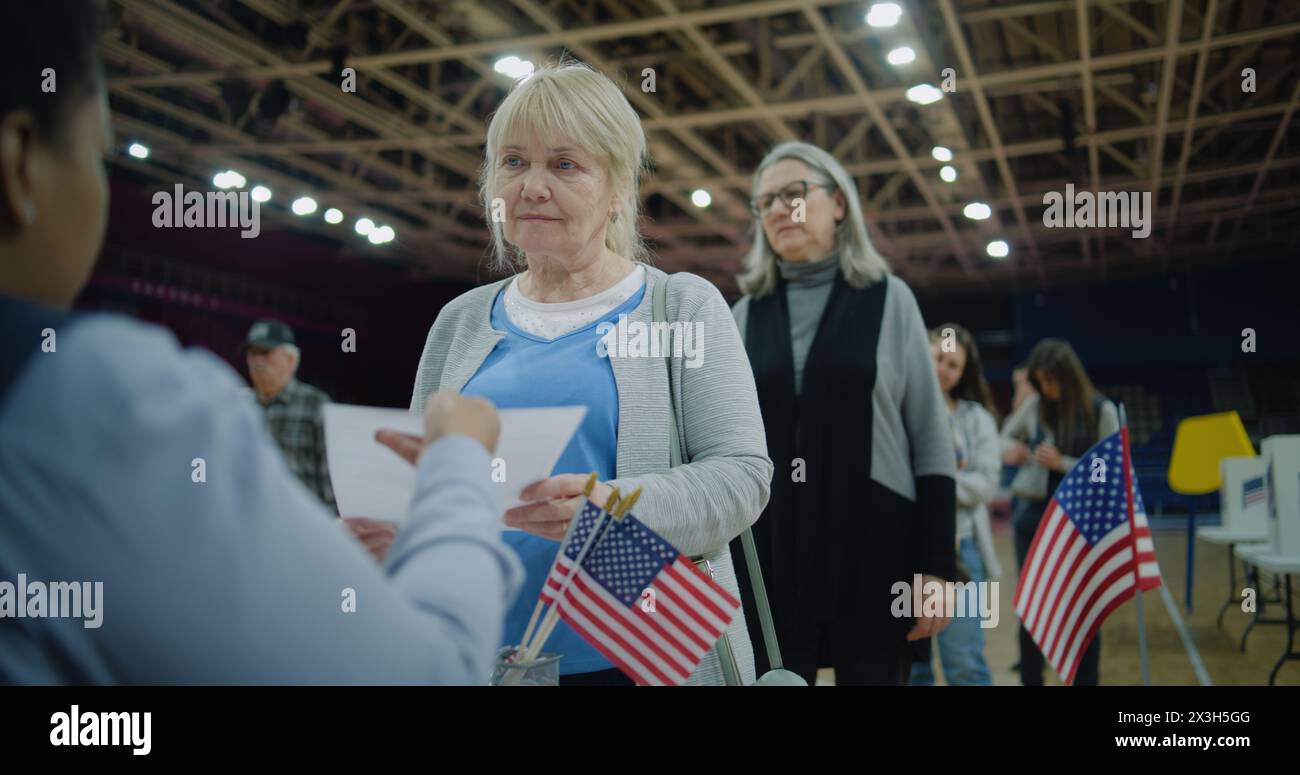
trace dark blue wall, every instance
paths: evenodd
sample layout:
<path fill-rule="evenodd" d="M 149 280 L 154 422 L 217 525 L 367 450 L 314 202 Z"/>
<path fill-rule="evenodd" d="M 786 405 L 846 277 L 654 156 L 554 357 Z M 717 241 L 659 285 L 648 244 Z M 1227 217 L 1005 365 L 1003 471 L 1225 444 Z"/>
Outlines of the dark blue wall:
<path fill-rule="evenodd" d="M 1242 358 L 1242 329 L 1249 327 L 1256 331 L 1256 360 L 1300 360 L 1300 272 L 1292 260 L 1278 260 L 1200 273 L 1174 275 L 1134 281 L 1065 288 L 1011 296 L 1010 312 L 1015 360 L 1023 360 L 1038 340 L 1052 335 L 1070 341 L 1089 370 L 1173 366 L 1225 367 Z"/>

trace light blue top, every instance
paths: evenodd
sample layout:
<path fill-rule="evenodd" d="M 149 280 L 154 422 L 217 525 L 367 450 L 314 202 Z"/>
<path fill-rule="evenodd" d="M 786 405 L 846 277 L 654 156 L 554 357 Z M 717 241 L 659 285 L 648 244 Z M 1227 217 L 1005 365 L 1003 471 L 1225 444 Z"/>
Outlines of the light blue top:
<path fill-rule="evenodd" d="M 597 345 L 606 329 L 600 324 L 614 322 L 637 307 L 645 293 L 644 285 L 631 298 L 587 326 L 551 340 L 537 337 L 513 325 L 504 310 L 503 292 L 493 301 L 491 327 L 506 333 L 461 392 L 490 399 L 499 409 L 582 405 L 588 407 L 584 419 L 551 474 L 597 472 L 601 482 L 616 478 L 619 405 L 618 389 L 609 359 L 598 352 Z M 518 531 L 505 531 L 504 541 L 515 549 L 525 568 L 526 576 L 521 593 L 506 616 L 504 644 L 519 644 L 559 547 L 559 542 Z M 545 645 L 544 651 L 563 654 L 559 669 L 563 675 L 613 669 L 614 665 L 561 621 Z"/>
<path fill-rule="evenodd" d="M 702 324 L 703 339 L 698 350 L 707 354 L 697 369 L 686 366 L 686 358 L 615 357 L 623 350 L 611 350 L 610 363 L 618 389 L 617 478 L 606 483 L 625 493 L 643 489 L 635 509 L 636 516 L 685 555 L 708 558 L 720 586 L 739 598 L 740 593 L 728 543 L 757 520 L 768 500 L 774 465 L 768 456 L 752 369 L 726 302 L 712 282 L 684 272 L 670 277 L 656 267 L 646 266 L 646 290 L 639 304 L 628 316 L 628 333 L 653 325 L 652 302 L 657 283 L 666 284 L 666 321 Z M 432 394 L 439 390 L 462 390 L 506 334 L 492 325 L 491 314 L 497 296 L 513 277 L 471 289 L 443 306 L 428 332 L 415 377 L 410 406 L 413 412 L 421 411 Z M 726 629 L 747 684 L 754 682 L 754 665 L 748 629 L 742 612 Z M 722 685 L 723 671 L 716 651 L 706 654 L 688 683 L 700 685 Z M 677 423 L 686 464 L 671 467 L 669 423 Z M 925 332 L 918 320 L 924 356 Z M 928 357 L 922 362 L 934 373 Z"/>
<path fill-rule="evenodd" d="M 448 436 L 429 447 L 421 458 L 410 513 L 381 568 L 289 470 L 235 372 L 205 350 L 181 349 L 167 331 L 118 317 L 96 315 L 68 320 L 58 328 L 56 352 L 33 352 L 0 405 L 0 581 L 16 586 L 21 573 L 30 581 L 103 582 L 99 628 L 85 628 L 82 619 L 17 617 L 0 620 L 0 683 L 261 684 L 487 683 L 506 610 L 523 578 L 517 561 L 499 540 L 499 503 L 490 480 L 491 458 L 481 444 L 464 436 Z M 39 330 L 5 331 L 5 336 L 40 338 Z M 350 592 L 355 593 L 355 612 L 345 612 Z"/>

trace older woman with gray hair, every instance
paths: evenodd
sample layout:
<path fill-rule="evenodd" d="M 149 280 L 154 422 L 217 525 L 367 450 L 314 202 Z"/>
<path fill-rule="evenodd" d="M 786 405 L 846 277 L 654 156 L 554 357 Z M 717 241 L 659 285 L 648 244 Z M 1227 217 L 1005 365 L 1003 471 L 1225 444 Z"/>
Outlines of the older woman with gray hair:
<path fill-rule="evenodd" d="M 471 290 L 444 306 L 431 328 L 419 366 L 411 408 L 417 411 L 431 393 L 444 388 L 486 398 L 502 408 L 585 405 L 588 412 L 550 477 L 524 489 L 526 505 L 507 511 L 505 540 L 523 560 L 528 578 L 505 623 L 505 644 L 518 644 L 591 470 L 600 477 L 592 500 L 603 503 L 615 486 L 624 494 L 644 488 L 634 514 L 684 553 L 707 558 L 720 585 L 739 594 L 727 544 L 755 521 L 766 503 L 772 474 L 752 374 L 726 302 L 711 283 L 690 274 L 669 275 L 645 264 L 647 252 L 638 232 L 639 180 L 645 164 L 646 141 L 638 116 L 613 81 L 582 64 L 569 62 L 540 69 L 515 85 L 490 121 L 480 185 L 498 271 L 522 271 L 504 280 Z M 607 655 L 620 651 L 614 643 L 599 651 L 562 623 L 545 648 L 561 654 L 561 684 L 630 684 Z M 645 352 L 615 340 L 612 325 L 625 318 L 624 330 L 650 330 L 654 287 L 665 282 L 667 320 L 701 334 L 690 359 Z M 646 669 L 695 683 L 722 683 L 723 673 L 717 654 L 710 652 L 691 675 L 672 657 Z M 754 681 L 752 648 L 742 616 L 727 631 L 744 682 Z M 671 468 L 670 422 L 679 430 L 684 464 Z"/>
<path fill-rule="evenodd" d="M 771 459 L 776 468 L 770 501 L 754 532 L 786 666 L 812 682 L 819 667 L 834 667 L 837 684 L 905 684 L 912 653 L 907 642 L 937 634 L 948 624 L 942 607 L 914 609 L 914 578 L 922 580 L 921 594 L 939 588 L 926 582 L 955 579 L 955 465 L 944 400 L 930 360 L 927 331 L 913 295 L 870 242 L 854 182 L 836 160 L 819 147 L 791 141 L 775 147 L 755 169 L 751 207 L 756 218 L 753 246 L 738 284 L 745 294 L 733 310 L 753 367 Z M 746 585 L 741 584 L 750 623 L 755 621 Z M 760 672 L 766 668 L 765 654 L 757 654 Z M 937 593 L 933 603 L 944 603 L 947 594 Z"/>

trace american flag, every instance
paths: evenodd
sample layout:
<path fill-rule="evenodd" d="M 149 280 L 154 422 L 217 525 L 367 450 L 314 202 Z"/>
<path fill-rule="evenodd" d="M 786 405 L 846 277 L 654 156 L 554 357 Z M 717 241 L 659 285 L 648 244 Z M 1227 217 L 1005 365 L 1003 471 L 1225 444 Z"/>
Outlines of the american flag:
<path fill-rule="evenodd" d="M 1143 591 L 1158 587 L 1161 583 L 1150 530 L 1128 453 L 1127 429 L 1122 429 L 1092 446 L 1063 480 L 1049 504 L 1027 555 L 1015 596 L 1015 611 L 1047 660 L 1066 684 L 1072 683 L 1082 657 L 1105 618 L 1134 594 L 1135 580 Z M 1128 489 L 1132 479 L 1132 520 L 1130 524 Z"/>
<path fill-rule="evenodd" d="M 1260 476 L 1252 479 L 1246 480 L 1243 484 L 1243 508 L 1247 508 L 1257 503 L 1265 503 L 1267 498 L 1267 494 L 1265 486 L 1264 477 Z"/>
<path fill-rule="evenodd" d="M 550 605 L 563 587 L 583 548 L 594 531 L 597 538 L 590 543 L 594 544 L 611 518 L 608 513 L 589 500 L 586 499 L 579 515 L 574 521 L 563 543 L 540 594 L 539 598 L 543 604 Z"/>
<path fill-rule="evenodd" d="M 737 614 L 741 602 L 697 569 L 691 561 L 631 514 L 615 519 L 605 518 L 603 529 L 579 567 L 572 562 L 577 553 L 567 558 L 570 567 L 560 578 L 572 574 L 572 580 L 562 592 L 563 580 L 554 589 L 560 618 L 640 685 L 676 685 L 684 683 Z M 581 547 L 578 524 L 569 543 Z M 603 524 L 593 519 L 592 523 L 598 530 Z"/>

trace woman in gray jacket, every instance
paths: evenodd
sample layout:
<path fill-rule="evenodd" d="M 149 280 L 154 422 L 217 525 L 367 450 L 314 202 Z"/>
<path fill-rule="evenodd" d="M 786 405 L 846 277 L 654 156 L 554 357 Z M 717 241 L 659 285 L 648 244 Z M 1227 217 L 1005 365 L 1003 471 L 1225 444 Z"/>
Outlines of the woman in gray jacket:
<path fill-rule="evenodd" d="M 1012 485 L 1018 496 L 1012 517 L 1017 563 L 1022 569 L 1049 501 L 1064 478 L 1093 444 L 1119 430 L 1117 407 L 1094 387 L 1076 353 L 1067 341 L 1048 338 L 1036 344 L 1025 366 L 1036 394 L 1025 401 L 1008 420 L 1001 434 L 1005 458 L 1022 467 Z M 1020 675 L 1023 686 L 1042 686 L 1044 658 L 1023 624 L 1020 629 Z M 1073 685 L 1095 685 L 1099 684 L 1100 631 L 1081 658 Z"/>
<path fill-rule="evenodd" d="M 912 657 L 906 643 L 938 634 L 948 619 L 927 605 L 912 611 L 912 595 L 896 591 L 955 578 L 955 467 L 947 413 L 930 358 L 926 328 L 910 288 L 890 272 L 869 239 L 854 182 L 840 164 L 824 150 L 805 143 L 783 143 L 768 153 L 754 174 L 755 240 L 739 285 L 746 294 L 733 309 L 754 371 L 771 458 L 776 466 L 771 502 L 754 531 L 785 664 L 812 682 L 819 667 L 834 666 L 837 684 L 901 684 L 907 681 Z M 767 664 L 760 649 L 760 671 Z"/>
<path fill-rule="evenodd" d="M 670 276 L 643 263 L 646 252 L 637 231 L 638 183 L 645 156 L 645 139 L 638 117 L 614 82 L 584 65 L 571 63 L 539 69 L 512 89 L 489 124 L 481 189 L 499 270 L 526 270 L 458 297 L 441 310 L 427 337 L 412 398 L 413 411 L 440 388 L 485 397 L 501 408 L 584 405 L 588 412 L 550 478 L 524 489 L 526 505 L 508 510 L 506 540 L 524 563 L 527 581 L 505 624 L 505 644 L 518 644 L 591 470 L 600 476 L 593 500 L 602 503 L 615 486 L 625 495 L 639 486 L 643 491 L 633 513 L 683 553 L 707 558 L 718 583 L 740 596 L 727 544 L 757 519 L 767 501 L 772 473 L 752 375 L 727 304 L 711 283 L 689 274 Z M 619 649 L 608 642 L 598 649 L 561 623 L 545 647 L 561 654 L 561 684 L 615 684 L 632 682 L 615 667 Z M 680 324 L 681 340 L 667 368 L 658 347 L 647 349 L 655 285 L 667 282 L 667 319 Z M 661 664 L 638 666 L 666 678 L 721 684 L 721 667 L 714 651 L 690 675 L 670 657 Z M 752 650 L 742 615 L 727 630 L 744 682 L 755 680 Z M 669 423 L 677 423 L 685 463 L 675 469 L 670 466 Z"/>

